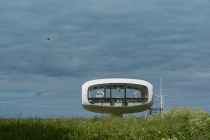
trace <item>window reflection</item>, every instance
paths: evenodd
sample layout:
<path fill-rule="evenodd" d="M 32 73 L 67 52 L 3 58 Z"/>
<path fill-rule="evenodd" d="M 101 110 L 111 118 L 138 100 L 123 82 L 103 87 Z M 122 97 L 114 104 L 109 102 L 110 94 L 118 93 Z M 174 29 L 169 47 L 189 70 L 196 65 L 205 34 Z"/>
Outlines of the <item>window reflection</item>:
<path fill-rule="evenodd" d="M 102 84 L 90 86 L 88 90 L 88 99 L 90 103 L 103 103 L 101 104 L 110 103 L 111 106 L 114 103 L 123 103 L 125 107 L 126 106 L 130 103 L 134 103 L 135 106 L 135 103 L 146 103 L 148 100 L 148 96 L 147 98 L 148 92 L 148 90 L 146 86 L 142 85 L 131 84 L 121 83 L 111 83 L 109 84 Z M 130 104 L 130 105 L 134 105 L 132 104 Z"/>

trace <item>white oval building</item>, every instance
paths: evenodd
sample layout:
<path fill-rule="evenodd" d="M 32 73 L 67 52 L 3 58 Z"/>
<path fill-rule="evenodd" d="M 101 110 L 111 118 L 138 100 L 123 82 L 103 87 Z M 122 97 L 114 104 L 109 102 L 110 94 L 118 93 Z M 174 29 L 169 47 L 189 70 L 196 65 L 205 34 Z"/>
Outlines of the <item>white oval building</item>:
<path fill-rule="evenodd" d="M 92 80 L 87 82 L 82 85 L 82 102 L 83 108 L 89 111 L 99 113 L 104 113 L 108 114 L 117 115 L 116 116 L 128 113 L 132 113 L 144 111 L 150 108 L 153 104 L 153 87 L 149 82 L 142 80 L 134 79 L 114 78 L 110 78 L 108 79 L 102 79 Z"/>

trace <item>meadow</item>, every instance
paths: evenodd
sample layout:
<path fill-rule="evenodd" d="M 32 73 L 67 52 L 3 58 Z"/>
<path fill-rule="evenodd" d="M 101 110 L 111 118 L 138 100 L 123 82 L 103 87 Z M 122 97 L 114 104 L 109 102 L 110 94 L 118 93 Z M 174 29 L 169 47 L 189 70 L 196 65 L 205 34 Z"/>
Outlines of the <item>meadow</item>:
<path fill-rule="evenodd" d="M 0 117 L 0 140 L 67 140 L 154 140 L 206 140 L 210 139 L 210 114 L 205 112 L 202 108 L 198 108 L 192 109 L 188 107 L 174 107 L 167 110 L 161 115 L 153 115 L 138 117 L 133 116 L 124 118 L 116 117 L 102 116 L 95 116 L 88 118 L 79 117 L 65 118 L 64 117 L 52 119 L 46 119 L 40 118 L 36 116 L 22 119 L 20 115 L 15 117 L 7 118 L 3 116 Z"/>

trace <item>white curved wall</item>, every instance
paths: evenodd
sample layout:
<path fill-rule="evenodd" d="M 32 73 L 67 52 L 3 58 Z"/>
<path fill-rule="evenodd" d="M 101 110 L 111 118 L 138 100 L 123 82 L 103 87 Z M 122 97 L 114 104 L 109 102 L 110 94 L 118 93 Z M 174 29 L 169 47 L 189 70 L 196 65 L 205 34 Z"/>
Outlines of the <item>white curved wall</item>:
<path fill-rule="evenodd" d="M 150 108 L 153 104 L 153 86 L 148 82 L 143 80 L 133 79 L 115 78 L 111 78 L 107 79 L 100 79 L 92 80 L 87 82 L 82 85 L 82 102 L 83 108 L 89 111 L 94 112 L 100 113 L 115 114 L 121 114 L 128 113 L 139 112 L 144 111 Z M 131 106 L 104 106 L 93 104 L 91 104 L 88 100 L 88 91 L 89 87 L 96 85 L 105 84 L 113 84 L 116 83 L 121 84 L 119 83 L 128 84 L 134 84 L 139 85 L 146 86 L 148 91 L 148 98 L 147 102 L 143 104 L 139 104 Z"/>

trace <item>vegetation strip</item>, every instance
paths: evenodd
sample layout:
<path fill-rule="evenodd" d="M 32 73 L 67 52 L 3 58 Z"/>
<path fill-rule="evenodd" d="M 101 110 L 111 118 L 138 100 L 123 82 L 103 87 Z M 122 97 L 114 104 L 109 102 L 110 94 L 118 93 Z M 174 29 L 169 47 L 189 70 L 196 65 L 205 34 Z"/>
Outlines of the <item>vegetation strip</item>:
<path fill-rule="evenodd" d="M 116 117 L 103 117 L 95 116 L 88 118 L 76 117 L 78 118 L 64 118 L 50 119 L 32 118 L 22 119 L 21 117 L 15 118 L 10 118 L 0 117 L 0 139 L 3 140 L 14 140 L 12 139 L 21 140 L 27 140 L 31 139 L 36 140 L 46 139 L 54 140 L 52 139 L 63 140 L 128 140 L 147 140 L 156 139 L 165 140 L 196 139 L 200 139 L 205 140 L 210 139 L 210 114 L 205 112 L 201 108 L 191 109 L 187 107 L 174 107 L 167 110 L 161 115 L 152 115 L 144 117 L 128 117 L 124 118 Z"/>

